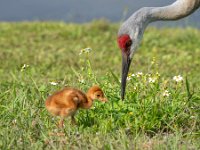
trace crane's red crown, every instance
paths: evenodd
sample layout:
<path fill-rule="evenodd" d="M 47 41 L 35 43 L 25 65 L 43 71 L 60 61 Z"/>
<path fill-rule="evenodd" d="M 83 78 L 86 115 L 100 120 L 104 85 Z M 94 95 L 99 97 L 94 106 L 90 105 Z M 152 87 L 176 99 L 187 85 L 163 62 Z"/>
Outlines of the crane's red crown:
<path fill-rule="evenodd" d="M 123 50 L 127 49 L 130 45 L 131 47 L 132 42 L 130 36 L 126 34 L 123 35 L 118 37 L 117 41 L 118 41 L 119 48 Z"/>

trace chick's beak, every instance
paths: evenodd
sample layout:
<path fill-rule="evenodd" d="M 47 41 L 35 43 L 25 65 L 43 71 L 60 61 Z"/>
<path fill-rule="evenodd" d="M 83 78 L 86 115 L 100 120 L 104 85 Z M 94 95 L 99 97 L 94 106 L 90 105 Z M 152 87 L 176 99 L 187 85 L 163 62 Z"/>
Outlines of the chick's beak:
<path fill-rule="evenodd" d="M 131 62 L 131 58 L 127 54 L 122 52 L 122 68 L 121 83 L 121 98 L 123 101 L 125 94 L 126 86 L 126 82 L 129 70 L 129 69 Z"/>
<path fill-rule="evenodd" d="M 106 102 L 108 101 L 105 97 L 100 100 L 105 103 Z"/>

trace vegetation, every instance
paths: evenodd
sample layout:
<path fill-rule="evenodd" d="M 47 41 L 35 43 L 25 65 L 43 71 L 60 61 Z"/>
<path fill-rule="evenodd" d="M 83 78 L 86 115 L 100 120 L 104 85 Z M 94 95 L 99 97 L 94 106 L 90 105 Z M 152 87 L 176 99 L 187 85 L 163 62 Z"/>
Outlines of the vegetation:
<path fill-rule="evenodd" d="M 120 101 L 120 89 L 121 55 L 116 40 L 118 25 L 102 21 L 96 21 L 83 25 L 47 22 L 17 23 L 0 23 L 0 30 L 0 106 L 0 149 L 118 149 L 199 149 L 200 131 L 200 70 L 200 30 L 192 28 L 165 28 L 159 29 L 151 27 L 145 33 L 141 46 L 134 57 L 132 64 L 128 81 L 127 92 L 125 101 Z M 99 84 L 105 93 L 110 102 L 103 104 L 96 101 L 91 110 L 80 110 L 76 117 L 78 124 L 77 126 L 70 125 L 70 121 L 66 119 L 65 125 L 65 129 L 59 129 L 56 125 L 58 118 L 51 116 L 44 107 L 44 102 L 48 95 L 66 86 L 76 87 L 85 91 L 93 84 Z"/>

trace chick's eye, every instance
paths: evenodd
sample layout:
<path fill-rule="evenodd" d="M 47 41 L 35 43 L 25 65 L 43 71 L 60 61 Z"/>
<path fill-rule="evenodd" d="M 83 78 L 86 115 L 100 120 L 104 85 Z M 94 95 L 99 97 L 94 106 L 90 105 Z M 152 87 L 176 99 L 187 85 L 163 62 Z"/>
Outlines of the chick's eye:
<path fill-rule="evenodd" d="M 130 47 L 132 45 L 132 41 L 130 40 L 126 42 L 126 47 Z"/>
<path fill-rule="evenodd" d="M 99 93 L 97 96 L 98 97 L 100 97 Z"/>

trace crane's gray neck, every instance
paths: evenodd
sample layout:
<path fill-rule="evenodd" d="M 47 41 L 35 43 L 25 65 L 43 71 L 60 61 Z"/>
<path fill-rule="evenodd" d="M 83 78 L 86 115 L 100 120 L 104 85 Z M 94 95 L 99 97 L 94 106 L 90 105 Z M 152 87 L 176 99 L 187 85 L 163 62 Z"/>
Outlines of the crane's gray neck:
<path fill-rule="evenodd" d="M 178 0 L 173 3 L 173 4 L 163 7 L 146 7 L 142 8 L 137 11 L 127 20 L 123 23 L 121 29 L 120 29 L 118 34 L 127 34 L 131 35 L 133 33 L 137 33 L 136 37 L 137 36 L 143 34 L 144 31 L 148 24 L 155 21 L 166 20 L 177 20 L 187 16 L 194 12 L 194 11 L 200 7 L 200 0 Z"/>
<path fill-rule="evenodd" d="M 133 51 L 135 51 L 139 45 L 146 27 L 147 27 L 148 24 L 155 21 L 166 20 L 177 20 L 184 17 L 188 16 L 200 7 L 200 0 L 178 0 L 173 3 L 173 4 L 163 7 L 146 7 L 142 8 L 137 11 L 121 25 L 120 30 L 119 28 L 118 36 L 120 36 L 124 34 L 126 34 L 130 35 L 131 38 L 133 43 L 134 43 L 132 47 Z"/>
<path fill-rule="evenodd" d="M 149 18 L 151 21 L 164 20 L 177 20 L 185 17 L 191 14 L 197 9 L 200 7 L 200 0 L 178 0 L 172 4 L 168 6 L 163 7 L 159 7 L 149 8 Z"/>

